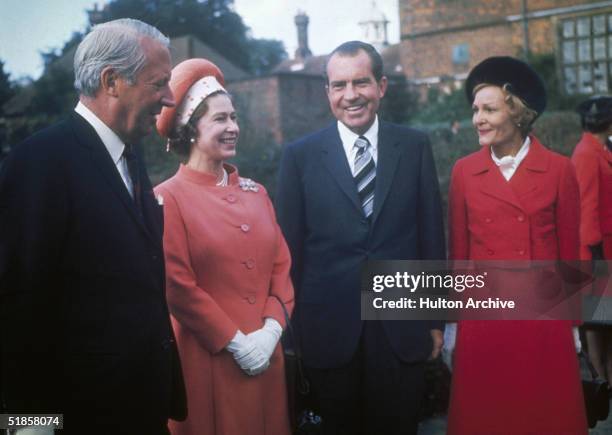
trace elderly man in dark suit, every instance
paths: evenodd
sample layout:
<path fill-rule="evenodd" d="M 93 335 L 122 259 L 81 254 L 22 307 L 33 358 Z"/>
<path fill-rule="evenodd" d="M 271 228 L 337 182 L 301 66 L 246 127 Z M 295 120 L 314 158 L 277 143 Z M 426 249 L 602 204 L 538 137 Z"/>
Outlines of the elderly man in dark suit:
<path fill-rule="evenodd" d="M 282 158 L 276 202 L 279 221 L 291 250 L 293 261 L 292 275 L 296 290 L 296 319 L 305 365 L 320 407 L 325 434 L 368 434 L 387 435 L 416 433 L 418 408 L 424 387 L 424 360 L 438 355 L 442 344 L 442 324 L 411 321 L 380 322 L 360 320 L 360 270 L 366 259 L 388 260 L 444 259 L 445 251 L 439 190 L 435 167 L 427 137 L 416 130 L 380 121 L 377 116 L 380 101 L 387 88 L 387 80 L 382 73 L 382 58 L 371 45 L 357 41 L 343 43 L 331 53 L 326 66 L 328 100 L 337 122 L 286 147 Z"/>
<path fill-rule="evenodd" d="M 80 93 L 79 103 L 67 120 L 34 135 L 15 148 L 5 162 L 0 177 L 0 359 L 1 412 L 63 413 L 66 433 L 91 434 L 129 433 L 166 434 L 168 417 L 180 419 L 186 415 L 184 386 L 165 299 L 162 241 L 162 209 L 155 199 L 137 145 L 151 130 L 162 107 L 175 105 L 168 83 L 172 68 L 167 39 L 156 28 L 136 20 L 122 19 L 95 26 L 78 47 L 75 56 L 75 84 Z"/>

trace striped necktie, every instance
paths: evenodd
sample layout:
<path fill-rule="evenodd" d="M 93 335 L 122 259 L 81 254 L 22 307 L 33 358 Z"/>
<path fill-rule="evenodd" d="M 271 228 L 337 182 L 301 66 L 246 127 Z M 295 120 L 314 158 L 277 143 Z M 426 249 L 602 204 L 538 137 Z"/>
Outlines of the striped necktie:
<path fill-rule="evenodd" d="M 360 136 L 355 142 L 355 147 L 357 147 L 357 152 L 355 158 L 353 175 L 355 180 L 362 210 L 368 219 L 371 215 L 373 210 L 376 167 L 374 160 L 368 148 L 370 144 L 367 138 Z"/>

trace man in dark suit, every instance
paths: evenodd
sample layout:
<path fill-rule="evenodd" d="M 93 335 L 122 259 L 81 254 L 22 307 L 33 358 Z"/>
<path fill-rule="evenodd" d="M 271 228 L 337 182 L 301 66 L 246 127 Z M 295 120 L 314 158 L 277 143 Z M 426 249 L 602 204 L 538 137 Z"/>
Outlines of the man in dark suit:
<path fill-rule="evenodd" d="M 68 120 L 39 132 L 15 148 L 5 162 L 0 177 L 0 371 L 1 413 L 63 413 L 65 432 L 83 434 L 138 433 L 167 434 L 167 419 L 186 416 L 184 386 L 165 299 L 165 282 L 162 243 L 162 211 L 155 198 L 136 144 L 151 131 L 161 107 L 175 105 L 168 83 L 172 69 L 167 38 L 153 27 L 137 20 L 121 19 L 96 26 L 82 41 L 75 54 L 75 85 L 80 93 L 79 103 Z"/>
<path fill-rule="evenodd" d="M 294 317 L 299 333 L 305 365 L 319 404 L 325 434 L 415 434 L 417 429 L 417 413 L 424 386 L 424 361 L 439 354 L 442 343 L 442 325 L 437 323 L 400 321 L 390 322 L 362 321 L 360 317 L 360 270 L 367 259 L 388 260 L 444 259 L 445 251 L 439 190 L 436 172 L 428 140 L 424 134 L 409 128 L 378 121 L 377 110 L 387 87 L 387 80 L 382 73 L 382 58 L 371 45 L 352 40 L 333 50 L 326 65 L 327 93 L 331 109 L 338 122 L 287 146 L 282 157 L 276 200 L 278 219 L 292 253 L 293 265 L 292 275 L 296 291 L 296 311 Z"/>

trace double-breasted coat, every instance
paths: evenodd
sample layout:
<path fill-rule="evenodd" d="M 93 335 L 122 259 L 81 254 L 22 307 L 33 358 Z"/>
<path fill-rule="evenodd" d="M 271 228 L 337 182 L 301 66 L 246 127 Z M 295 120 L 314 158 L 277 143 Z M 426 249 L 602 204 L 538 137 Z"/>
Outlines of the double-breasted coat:
<path fill-rule="evenodd" d="M 467 320 L 459 322 L 454 359 L 454 369 L 448 423 L 448 435 L 537 434 L 541 435 L 586 434 L 587 426 L 577 360 L 572 335 L 572 321 L 487 321 Z M 578 259 L 579 192 L 574 170 L 569 159 L 548 150 L 532 135 L 530 150 L 510 180 L 506 181 L 491 157 L 490 148 L 486 147 L 458 161 L 453 169 L 449 197 L 449 238 L 451 259 L 496 260 L 533 260 Z"/>
<path fill-rule="evenodd" d="M 601 243 L 603 244 L 604 258 L 612 260 L 612 152 L 591 133 L 585 132 L 574 150 L 572 157 L 580 190 L 581 205 L 580 236 L 581 244 L 580 253 L 581 259 L 587 260 L 591 259 L 591 253 L 589 247 Z"/>
<path fill-rule="evenodd" d="M 163 198 L 165 222 L 164 243 L 167 273 L 167 297 L 186 382 L 189 417 L 184 423 L 170 423 L 172 434 L 212 435 L 289 435 L 289 422 L 282 350 L 279 344 L 271 358 L 270 367 L 260 375 L 250 377 L 243 372 L 225 348 L 238 329 L 247 334 L 262 327 L 266 317 L 272 317 L 284 326 L 286 321 L 277 295 L 290 311 L 293 306 L 293 289 L 289 275 L 291 262 L 288 248 L 277 224 L 270 200 L 263 186 L 242 189 L 236 168 L 228 166 L 229 186 L 223 187 L 215 186 L 215 176 L 181 166 L 175 176 L 156 187 L 156 194 Z"/>

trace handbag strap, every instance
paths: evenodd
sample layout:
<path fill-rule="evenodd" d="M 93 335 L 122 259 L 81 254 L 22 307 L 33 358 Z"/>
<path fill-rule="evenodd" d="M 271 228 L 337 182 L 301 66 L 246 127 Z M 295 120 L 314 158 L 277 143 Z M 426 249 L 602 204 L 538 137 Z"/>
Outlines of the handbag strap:
<path fill-rule="evenodd" d="M 273 294 L 270 295 L 277 299 L 281 306 L 284 314 L 285 320 L 291 341 L 293 344 L 293 350 L 295 357 L 298 376 L 298 382 L 297 387 L 299 392 L 304 395 L 308 394 L 310 390 L 310 386 L 304 372 L 302 358 L 301 348 L 297 340 L 297 336 L 292 325 L 290 316 L 284 303 L 279 296 Z"/>
<path fill-rule="evenodd" d="M 583 350 L 581 350 L 578 357 L 582 357 L 585 362 L 588 369 L 591 375 L 593 380 L 600 378 L 599 374 L 592 363 L 587 353 Z"/>

